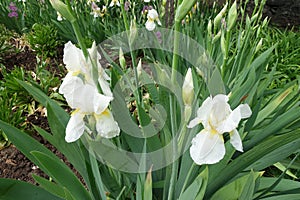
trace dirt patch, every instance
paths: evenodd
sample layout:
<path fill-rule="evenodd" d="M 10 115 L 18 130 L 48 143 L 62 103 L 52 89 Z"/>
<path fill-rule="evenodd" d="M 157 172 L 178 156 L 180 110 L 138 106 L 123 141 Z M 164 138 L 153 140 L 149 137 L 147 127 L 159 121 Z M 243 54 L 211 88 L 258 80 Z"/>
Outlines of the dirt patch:
<path fill-rule="evenodd" d="M 264 16 L 266 16 L 270 17 L 271 21 L 270 20 L 271 24 L 272 25 L 285 29 L 285 28 L 289 29 L 294 28 L 299 31 L 300 21 L 300 0 L 268 0 L 264 8 Z"/>

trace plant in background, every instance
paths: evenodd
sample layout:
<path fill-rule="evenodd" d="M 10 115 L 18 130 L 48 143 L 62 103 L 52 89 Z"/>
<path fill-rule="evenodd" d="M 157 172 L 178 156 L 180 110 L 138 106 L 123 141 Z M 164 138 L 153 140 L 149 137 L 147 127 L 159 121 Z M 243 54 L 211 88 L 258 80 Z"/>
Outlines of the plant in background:
<path fill-rule="evenodd" d="M 37 54 L 39 56 L 44 60 L 48 57 L 52 57 L 57 56 L 57 50 L 59 43 L 59 41 L 57 31 L 53 26 L 47 25 L 38 24 L 34 24 L 30 33 L 27 34 L 27 39 L 30 45 L 30 46 Z"/>
<path fill-rule="evenodd" d="M 2 77 L 4 77 L 0 79 L 0 111 L 1 109 L 0 116 L 0 120 L 10 123 L 17 127 L 21 130 L 25 130 L 26 126 L 25 119 L 24 110 L 26 106 L 23 104 L 19 104 L 20 102 L 18 99 L 20 93 L 17 93 L 10 90 L 7 83 L 11 77 L 16 77 L 15 74 L 16 75 L 16 70 L 12 72 L 12 75 L 6 71 L 5 67 L 1 65 L 1 70 L 0 72 Z M 0 149 L 1 149 L 9 145 L 10 143 L 9 139 L 8 139 L 5 134 L 1 129 L 0 132 Z M 17 76 L 18 78 L 22 78 L 19 76 Z M 25 95 L 28 95 L 27 91 Z"/>
<path fill-rule="evenodd" d="M 13 48 L 13 47 L 10 43 L 9 41 L 13 35 L 13 33 L 8 30 L 7 29 L 3 24 L 0 24 L 0 60 L 1 62 L 3 58 L 2 57 L 10 52 Z"/>
<path fill-rule="evenodd" d="M 51 0 L 52 5 L 71 24 L 80 48 L 76 48 L 70 43 L 66 44 L 64 59 L 68 72 L 60 91 L 74 110 L 71 117 L 55 102 L 37 88 L 23 81 L 17 80 L 34 98 L 46 107 L 51 130 L 51 134 L 36 126 L 37 131 L 63 153 L 84 179 L 84 185 L 65 164 L 50 151 L 33 139 L 7 123 L 0 121 L 0 127 L 14 144 L 30 159 L 51 177 L 51 181 L 34 175 L 39 187 L 16 181 L 0 179 L 1 191 L 7 191 L 4 197 L 18 199 L 31 199 L 33 191 L 37 198 L 54 199 L 213 199 L 299 199 L 299 182 L 284 178 L 285 173 L 299 156 L 300 130 L 299 83 L 295 80 L 278 90 L 269 89 L 275 75 L 266 70 L 276 46 L 272 46 L 260 52 L 261 40 L 259 32 L 267 26 L 267 21 L 261 20 L 264 1 L 260 4 L 256 0 L 253 14 L 249 17 L 245 12 L 245 8 L 238 9 L 236 3 L 226 5 L 221 11 L 204 20 L 193 20 L 183 25 L 183 21 L 196 2 L 188 0 L 177 1 L 175 17 L 174 31 L 156 27 L 160 33 L 160 43 L 155 33 L 142 29 L 136 29 L 131 33 L 124 0 L 119 1 L 126 32 L 111 37 L 99 46 L 104 58 L 113 66 L 107 70 L 103 69 L 99 62 L 100 57 L 94 44 L 92 50 L 87 48 L 82 34 L 86 32 L 80 28 L 82 17 L 68 1 Z M 272 178 L 263 176 L 263 170 L 281 161 L 291 155 L 295 156 L 288 163 L 280 176 Z M 123 56 L 129 52 L 132 64 L 126 68 L 122 57 L 117 65 L 104 50 L 108 48 L 110 54 Z M 136 64 L 137 52 L 142 54 L 143 63 Z M 105 133 L 101 128 L 113 128 L 113 135 Z M 241 14 L 241 21 L 236 22 L 238 14 Z M 114 120 L 121 131 L 116 131 Z M 209 141 L 210 146 L 206 146 L 203 141 Z M 193 14 L 201 16 L 201 12 Z"/>

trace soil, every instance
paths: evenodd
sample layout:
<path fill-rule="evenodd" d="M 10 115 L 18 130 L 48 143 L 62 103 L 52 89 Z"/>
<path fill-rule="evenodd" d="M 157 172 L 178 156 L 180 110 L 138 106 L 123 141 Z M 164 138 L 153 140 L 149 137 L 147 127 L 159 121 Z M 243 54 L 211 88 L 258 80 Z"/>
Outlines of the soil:
<path fill-rule="evenodd" d="M 29 182 L 35 184 L 34 180 L 31 176 L 31 174 L 35 174 L 47 178 L 47 175 L 46 175 L 20 152 L 16 149 L 15 145 L 11 145 L 4 149 L 0 150 L 0 178 L 10 178 Z M 294 27 L 294 30 L 299 30 L 300 24 L 300 0 L 268 0 L 264 10 L 264 15 L 270 17 L 272 25 L 285 29 Z M 27 49 L 23 49 L 25 50 L 17 54 L 11 54 L 6 56 L 3 63 L 7 69 L 12 69 L 16 66 L 20 66 L 27 70 L 35 70 L 37 61 L 35 53 Z M 49 127 L 46 118 L 37 111 L 36 113 L 27 117 L 27 121 L 32 124 L 38 125 L 47 130 Z M 36 133 L 33 134 L 34 139 L 35 138 L 57 155 L 60 158 L 66 162 L 68 166 L 76 172 L 71 165 L 62 154 L 57 151 L 58 150 Z M 49 60 L 48 70 L 55 74 L 60 72 L 57 63 L 62 63 L 62 58 L 58 56 L 58 58 Z M 62 49 L 60 47 L 58 55 L 62 56 Z"/>

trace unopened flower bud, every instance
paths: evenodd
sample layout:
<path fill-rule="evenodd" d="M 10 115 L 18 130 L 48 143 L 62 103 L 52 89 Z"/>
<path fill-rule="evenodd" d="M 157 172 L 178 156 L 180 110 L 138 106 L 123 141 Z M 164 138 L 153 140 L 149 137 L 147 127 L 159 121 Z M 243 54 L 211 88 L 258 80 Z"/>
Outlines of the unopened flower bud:
<path fill-rule="evenodd" d="M 191 9 L 194 4 L 195 4 L 196 0 L 183 0 L 181 4 L 180 4 L 176 10 L 175 19 L 175 21 L 181 21 L 188 13 Z"/>
<path fill-rule="evenodd" d="M 227 2 L 223 8 L 219 13 L 214 19 L 214 30 L 215 32 L 220 25 L 221 21 L 221 20 L 226 11 L 228 4 Z"/>
<path fill-rule="evenodd" d="M 142 64 L 141 59 L 140 59 L 137 66 L 137 71 L 138 77 L 141 76 L 142 72 Z"/>
<path fill-rule="evenodd" d="M 256 13 L 256 14 L 252 16 L 250 22 L 251 20 L 251 23 L 255 21 L 258 17 L 259 15 L 259 13 Z"/>
<path fill-rule="evenodd" d="M 223 32 L 221 35 L 221 50 L 224 56 L 226 57 L 226 42 L 225 37 Z"/>
<path fill-rule="evenodd" d="M 207 26 L 207 30 L 209 38 L 211 38 L 212 32 L 212 22 L 210 19 Z"/>
<path fill-rule="evenodd" d="M 184 105 L 191 105 L 194 97 L 194 88 L 192 75 L 191 68 L 189 68 L 186 74 L 183 85 L 182 90 L 182 94 Z"/>
<path fill-rule="evenodd" d="M 119 55 L 119 62 L 122 69 L 125 69 L 126 67 L 126 61 L 124 57 L 124 55 L 122 49 L 123 48 L 120 48 Z"/>
<path fill-rule="evenodd" d="M 256 53 L 261 49 L 263 41 L 263 38 L 261 38 L 256 47 L 255 52 Z"/>
<path fill-rule="evenodd" d="M 213 38 L 212 43 L 215 43 L 221 36 L 221 31 L 222 33 L 221 29 Z"/>
<path fill-rule="evenodd" d="M 130 43 L 132 44 L 135 39 L 137 34 L 136 19 L 134 18 L 135 19 L 131 20 L 130 26 L 130 30 L 129 39 Z"/>
<path fill-rule="evenodd" d="M 237 7 L 236 0 L 232 5 L 228 13 L 227 20 L 227 31 L 230 31 L 233 27 L 237 19 L 237 9 L 236 5 Z"/>
<path fill-rule="evenodd" d="M 76 19 L 68 8 L 67 5 L 62 2 L 63 1 L 57 0 L 50 0 L 50 2 L 54 9 L 57 11 L 65 18 L 69 21 L 72 22 L 74 22 Z"/>

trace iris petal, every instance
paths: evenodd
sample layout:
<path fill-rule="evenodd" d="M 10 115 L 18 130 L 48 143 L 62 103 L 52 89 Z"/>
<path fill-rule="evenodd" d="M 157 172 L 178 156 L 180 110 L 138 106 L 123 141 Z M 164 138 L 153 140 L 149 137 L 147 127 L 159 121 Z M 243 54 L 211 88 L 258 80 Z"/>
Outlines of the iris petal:
<path fill-rule="evenodd" d="M 238 132 L 235 128 L 231 133 L 230 131 L 230 142 L 235 149 L 241 152 L 243 152 L 243 150 L 242 141 Z"/>
<path fill-rule="evenodd" d="M 107 108 L 104 112 L 99 115 L 95 115 L 96 121 L 96 126 L 97 132 L 101 137 L 108 138 L 112 138 L 119 135 L 120 131 L 118 124 L 115 121 L 112 114 L 111 113 Z"/>
<path fill-rule="evenodd" d="M 152 20 L 148 20 L 145 25 L 147 30 L 152 31 L 154 30 L 156 26 L 154 22 Z"/>
<path fill-rule="evenodd" d="M 206 164 L 213 164 L 218 162 L 224 157 L 225 153 L 225 149 L 224 142 L 222 136 L 218 134 L 214 134 L 209 131 L 205 129 L 204 129 L 194 137 L 192 141 L 192 145 L 190 149 L 190 154 L 195 163 L 199 165 Z"/>
<path fill-rule="evenodd" d="M 66 132 L 65 139 L 67 143 L 73 142 L 80 138 L 81 136 L 84 132 L 84 127 L 85 127 L 83 119 L 85 115 L 78 111 L 75 111 L 72 115 L 68 123 L 66 128 Z"/>

